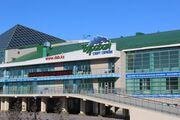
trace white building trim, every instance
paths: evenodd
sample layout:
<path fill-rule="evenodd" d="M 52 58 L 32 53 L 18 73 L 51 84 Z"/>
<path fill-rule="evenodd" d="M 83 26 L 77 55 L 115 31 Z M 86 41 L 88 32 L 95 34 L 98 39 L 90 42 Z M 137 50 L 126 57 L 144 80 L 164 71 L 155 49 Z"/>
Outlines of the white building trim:
<path fill-rule="evenodd" d="M 180 46 L 180 44 L 170 44 L 172 45 L 168 45 L 154 46 L 147 47 L 137 48 L 131 49 L 127 49 L 121 50 L 125 52 L 131 51 L 144 50 L 150 49 L 163 48 L 172 47 L 176 47 Z"/>

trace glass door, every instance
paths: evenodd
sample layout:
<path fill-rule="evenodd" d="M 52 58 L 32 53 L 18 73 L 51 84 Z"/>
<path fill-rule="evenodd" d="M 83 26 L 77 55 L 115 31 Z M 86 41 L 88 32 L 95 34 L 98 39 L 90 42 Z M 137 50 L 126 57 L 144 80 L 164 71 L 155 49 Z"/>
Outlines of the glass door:
<path fill-rule="evenodd" d="M 108 94 L 109 93 L 113 93 L 114 91 L 114 86 L 115 80 L 109 79 L 100 79 L 99 82 L 99 92 L 102 93 Z"/>

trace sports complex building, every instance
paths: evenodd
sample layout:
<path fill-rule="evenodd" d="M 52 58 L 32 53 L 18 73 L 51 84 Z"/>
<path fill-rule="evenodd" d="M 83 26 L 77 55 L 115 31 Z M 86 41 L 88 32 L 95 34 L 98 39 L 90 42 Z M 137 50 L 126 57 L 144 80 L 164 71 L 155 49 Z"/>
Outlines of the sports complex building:
<path fill-rule="evenodd" d="M 0 35 L 0 85 L 1 111 L 9 111 L 18 99 L 22 101 L 21 104 L 22 111 L 32 111 L 31 107 L 35 99 L 38 112 L 53 112 L 58 102 L 62 103 L 62 110 L 70 113 L 99 114 L 106 114 L 102 111 L 110 112 L 112 106 L 107 104 L 101 104 L 101 102 L 93 101 L 93 99 L 84 98 L 80 95 L 87 95 L 96 94 L 96 98 L 99 95 L 111 95 L 115 94 L 120 95 L 125 95 L 132 98 L 151 100 L 157 102 L 167 103 L 167 107 L 172 104 L 174 107 L 179 107 L 180 99 L 180 30 L 164 32 L 159 32 L 151 34 L 136 33 L 136 36 L 122 37 L 114 39 L 110 39 L 100 36 L 95 37 L 93 40 L 82 40 L 66 41 L 26 27 L 21 25 L 16 25 L 16 26 L 5 32 Z M 128 114 L 126 108 L 122 113 Z M 180 111 L 180 109 L 178 108 L 176 112 L 177 115 Z"/>

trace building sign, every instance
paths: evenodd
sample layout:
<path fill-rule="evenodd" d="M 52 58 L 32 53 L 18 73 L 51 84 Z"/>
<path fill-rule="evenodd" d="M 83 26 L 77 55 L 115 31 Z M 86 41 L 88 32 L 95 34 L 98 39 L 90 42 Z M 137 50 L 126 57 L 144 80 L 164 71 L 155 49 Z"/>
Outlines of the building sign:
<path fill-rule="evenodd" d="M 50 76 L 57 76 L 68 75 L 72 75 L 73 73 L 73 71 L 71 70 L 65 70 L 61 71 L 56 71 L 42 72 L 33 72 L 28 74 L 28 77 L 37 77 Z"/>
<path fill-rule="evenodd" d="M 141 98 L 180 98 L 180 94 L 134 94 L 130 96 Z"/>
<path fill-rule="evenodd" d="M 83 53 L 84 52 L 90 55 L 94 55 L 105 54 L 110 54 L 112 53 L 111 46 L 111 41 L 104 37 L 98 36 L 96 37 L 92 40 L 86 45 L 82 45 L 83 49 Z"/>
<path fill-rule="evenodd" d="M 151 73 L 130 73 L 126 74 L 126 79 L 141 78 L 153 78 L 168 77 L 180 77 L 180 72 L 153 72 Z"/>
<path fill-rule="evenodd" d="M 64 59 L 66 57 L 63 55 L 55 55 L 57 56 L 52 56 L 44 58 L 47 60 L 47 61 L 52 60 Z"/>

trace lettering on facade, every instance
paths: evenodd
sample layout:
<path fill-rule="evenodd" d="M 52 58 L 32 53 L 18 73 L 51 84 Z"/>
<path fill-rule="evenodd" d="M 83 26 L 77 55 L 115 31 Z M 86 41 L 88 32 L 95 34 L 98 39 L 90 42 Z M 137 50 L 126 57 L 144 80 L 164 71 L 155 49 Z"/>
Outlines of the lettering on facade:
<path fill-rule="evenodd" d="M 55 55 L 57 56 L 52 56 L 44 58 L 47 60 L 47 61 L 52 60 L 64 59 L 66 57 L 63 55 Z"/>
<path fill-rule="evenodd" d="M 128 79 L 135 78 L 154 78 L 169 77 L 179 77 L 180 76 L 180 72 L 154 72 L 152 73 L 133 73 L 135 74 L 132 73 L 126 74 L 126 78 Z"/>
<path fill-rule="evenodd" d="M 83 53 L 84 52 L 90 55 L 91 55 L 106 54 L 107 53 L 108 54 L 113 52 L 111 50 L 110 50 L 111 48 L 111 41 L 106 38 L 101 36 L 98 36 L 96 37 L 86 45 L 82 45 L 83 49 Z M 101 52 L 99 51 L 104 51 L 105 52 Z M 96 53 L 91 54 L 93 53 L 92 52 L 94 52 Z M 98 51 L 99 52 L 96 52 L 94 51 Z M 111 52 L 108 52 L 108 51 L 111 51 Z M 106 53 L 105 50 L 106 51 L 107 51 Z"/>

